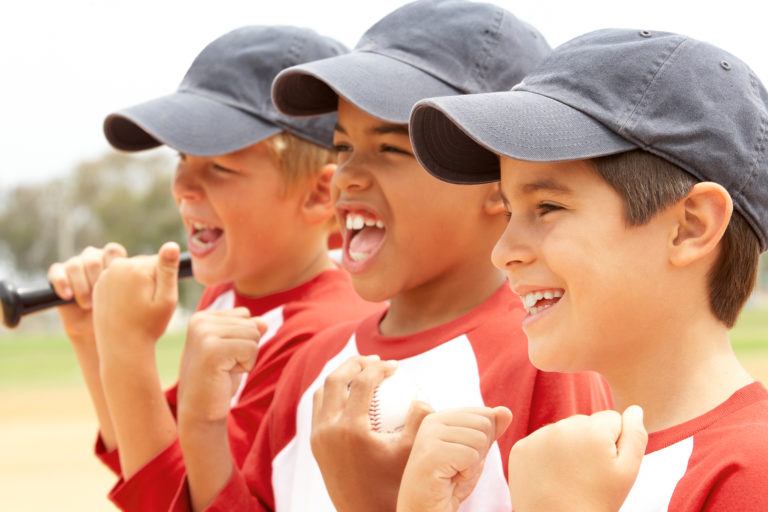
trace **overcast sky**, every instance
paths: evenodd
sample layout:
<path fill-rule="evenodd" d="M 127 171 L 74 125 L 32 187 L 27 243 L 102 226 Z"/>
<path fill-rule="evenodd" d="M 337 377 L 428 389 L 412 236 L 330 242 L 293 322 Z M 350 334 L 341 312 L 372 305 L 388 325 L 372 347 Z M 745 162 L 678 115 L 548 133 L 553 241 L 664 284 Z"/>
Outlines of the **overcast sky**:
<path fill-rule="evenodd" d="M 365 1 L 335 0 L 204 0 L 30 0 L 4 3 L 0 10 L 0 141 L 3 165 L 0 174 L 0 187 L 42 179 L 68 171 L 79 160 L 97 156 L 108 148 L 101 131 L 102 118 L 110 111 L 174 91 L 194 57 L 211 39 L 239 26 L 251 24 L 288 24 L 307 26 L 353 46 L 365 29 L 385 14 L 406 2 L 390 0 Z M 716 2 L 664 0 L 614 1 L 580 0 L 500 0 L 496 2 L 539 29 L 554 47 L 586 31 L 608 27 L 645 28 L 683 33 L 716 44 L 745 60 L 764 82 L 768 83 L 768 35 L 765 2 L 744 0 Z"/>

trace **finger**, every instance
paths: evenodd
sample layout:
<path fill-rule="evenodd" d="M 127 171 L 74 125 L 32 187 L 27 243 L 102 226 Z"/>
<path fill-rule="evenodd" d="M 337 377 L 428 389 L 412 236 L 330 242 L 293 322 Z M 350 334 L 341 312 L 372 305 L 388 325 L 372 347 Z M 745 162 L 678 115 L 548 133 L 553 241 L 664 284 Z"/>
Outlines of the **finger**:
<path fill-rule="evenodd" d="M 237 307 L 236 308 L 220 310 L 212 311 L 207 311 L 200 313 L 206 316 L 206 317 L 213 318 L 219 317 L 230 318 L 234 317 L 247 319 L 251 318 L 251 314 L 247 307 Z"/>
<path fill-rule="evenodd" d="M 249 339 L 228 339 L 224 348 L 229 356 L 231 357 L 230 361 L 223 369 L 231 373 L 236 372 L 250 372 L 255 364 L 258 354 L 258 345 Z"/>
<path fill-rule="evenodd" d="M 375 390 L 384 380 L 395 372 L 398 363 L 391 361 L 377 361 L 371 363 L 355 376 L 352 380 L 350 384 L 348 401 L 345 410 L 345 414 L 354 421 L 359 421 L 367 426 L 369 421 L 369 413 Z"/>
<path fill-rule="evenodd" d="M 256 323 L 250 319 L 234 319 L 230 318 L 228 322 L 215 323 L 215 327 L 211 328 L 210 333 L 217 338 L 226 339 L 246 339 L 258 343 L 262 335 Z"/>
<path fill-rule="evenodd" d="M 621 416 L 617 411 L 611 410 L 604 410 L 592 414 L 589 418 L 590 424 L 602 435 L 607 434 L 612 442 L 615 444 L 618 440 L 622 429 L 622 421 Z"/>
<path fill-rule="evenodd" d="M 349 385 L 355 376 L 363 370 L 367 363 L 366 357 L 358 356 L 349 359 L 328 375 L 323 386 L 324 390 L 323 394 L 322 413 L 324 416 L 336 411 L 343 409 L 348 398 L 349 390 Z"/>
<path fill-rule="evenodd" d="M 73 295 L 78 305 L 84 309 L 90 309 L 92 300 L 91 295 L 92 291 L 85 273 L 85 269 L 83 268 L 81 259 L 78 257 L 73 257 L 64 264 L 69 283 L 73 291 Z"/>
<path fill-rule="evenodd" d="M 103 269 L 103 254 L 101 250 L 89 246 L 82 252 L 80 256 L 87 280 L 89 284 L 89 288 L 92 290 Z"/>
<path fill-rule="evenodd" d="M 166 242 L 159 250 L 155 271 L 156 283 L 154 301 L 164 303 L 176 303 L 178 299 L 178 272 L 180 253 L 179 245 L 174 242 Z"/>
<path fill-rule="evenodd" d="M 69 300 L 73 298 L 73 291 L 69 282 L 64 264 L 60 263 L 55 263 L 49 267 L 48 274 L 48 279 L 57 295 L 64 300 Z"/>
<path fill-rule="evenodd" d="M 113 242 L 106 245 L 103 250 L 103 265 L 106 269 L 115 259 L 127 257 L 127 252 L 125 248 L 121 245 Z"/>
<path fill-rule="evenodd" d="M 634 405 L 627 408 L 622 415 L 622 430 L 617 443 L 618 459 L 632 466 L 636 463 L 639 468 L 639 464 L 645 452 L 648 439 L 648 435 L 643 422 L 644 411 L 640 406 Z"/>
<path fill-rule="evenodd" d="M 513 413 L 508 408 L 501 406 L 493 408 L 495 430 L 494 441 L 498 439 L 507 429 L 511 424 L 513 417 Z"/>
<path fill-rule="evenodd" d="M 430 405 L 422 401 L 417 400 L 412 402 L 406 417 L 402 437 L 405 439 L 414 439 L 425 417 L 434 412 Z"/>
<path fill-rule="evenodd" d="M 493 437 L 488 433 L 493 430 L 489 421 L 488 428 L 479 429 L 462 426 L 445 426 L 440 430 L 439 439 L 445 442 L 459 444 L 469 447 L 475 450 L 483 457 L 493 442 Z"/>

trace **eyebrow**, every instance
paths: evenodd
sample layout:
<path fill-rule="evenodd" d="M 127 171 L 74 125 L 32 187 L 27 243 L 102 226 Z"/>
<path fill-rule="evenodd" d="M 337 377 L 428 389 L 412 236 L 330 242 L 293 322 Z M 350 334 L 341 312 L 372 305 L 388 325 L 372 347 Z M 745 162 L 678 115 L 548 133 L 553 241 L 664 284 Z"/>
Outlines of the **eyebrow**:
<path fill-rule="evenodd" d="M 408 136 L 409 132 L 408 125 L 402 124 L 383 124 L 374 128 L 372 131 L 377 134 L 398 134 Z"/>
<path fill-rule="evenodd" d="M 409 132 L 408 125 L 402 124 L 393 124 L 385 123 L 387 124 L 382 124 L 375 127 L 370 130 L 372 133 L 381 135 L 386 134 L 398 134 L 408 136 Z M 334 131 L 342 133 L 346 135 L 347 131 L 342 125 L 337 122 L 334 127 Z"/>
<path fill-rule="evenodd" d="M 546 191 L 558 194 L 564 195 L 573 193 L 571 189 L 564 185 L 556 181 L 549 179 L 543 179 L 525 184 L 522 188 L 523 192 L 528 194 L 540 191 Z"/>

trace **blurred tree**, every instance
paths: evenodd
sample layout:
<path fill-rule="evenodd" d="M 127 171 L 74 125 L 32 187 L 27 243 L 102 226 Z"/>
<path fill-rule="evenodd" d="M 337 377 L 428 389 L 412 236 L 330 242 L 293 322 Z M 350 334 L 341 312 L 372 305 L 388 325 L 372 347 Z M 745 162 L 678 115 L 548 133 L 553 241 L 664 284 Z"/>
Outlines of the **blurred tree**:
<path fill-rule="evenodd" d="M 0 253 L 12 256 L 10 264 L 20 273 L 31 277 L 44 274 L 50 264 L 70 257 L 89 245 L 98 247 L 115 240 L 125 246 L 130 255 L 154 253 L 163 242 L 171 240 L 181 243 L 184 237 L 183 229 L 170 192 L 170 182 L 176 163 L 164 152 L 151 152 L 146 155 L 135 155 L 115 152 L 109 152 L 94 160 L 82 162 L 70 174 L 44 183 L 18 186 L 6 192 L 0 204 Z M 186 305 L 195 300 L 196 292 L 188 285 L 182 288 Z"/>

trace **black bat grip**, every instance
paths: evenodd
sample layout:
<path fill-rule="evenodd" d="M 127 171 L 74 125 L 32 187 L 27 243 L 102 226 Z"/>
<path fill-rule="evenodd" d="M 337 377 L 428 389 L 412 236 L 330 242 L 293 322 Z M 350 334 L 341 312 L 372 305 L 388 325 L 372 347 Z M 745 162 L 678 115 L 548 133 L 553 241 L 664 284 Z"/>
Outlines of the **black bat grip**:
<path fill-rule="evenodd" d="M 9 328 L 16 327 L 23 316 L 42 310 L 74 302 L 73 300 L 64 300 L 56 294 L 51 285 L 36 289 L 17 289 L 9 283 L 0 280 L 0 302 L 2 306 L 2 323 Z M 181 280 L 192 276 L 192 267 L 191 258 L 188 253 L 181 253 L 178 275 Z"/>

